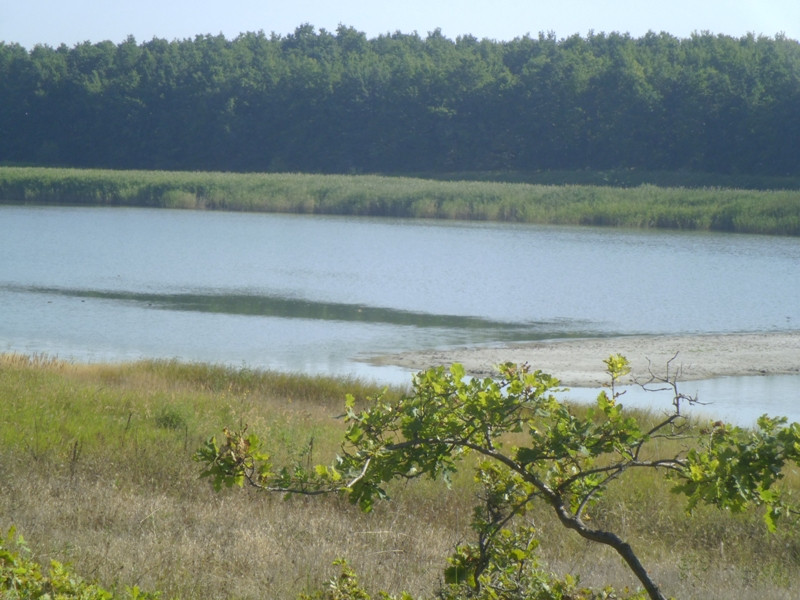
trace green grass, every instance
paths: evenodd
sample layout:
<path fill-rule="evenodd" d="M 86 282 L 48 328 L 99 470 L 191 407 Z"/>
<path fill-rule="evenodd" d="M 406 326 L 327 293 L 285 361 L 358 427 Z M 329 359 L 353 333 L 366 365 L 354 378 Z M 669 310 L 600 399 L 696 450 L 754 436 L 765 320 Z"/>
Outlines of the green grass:
<path fill-rule="evenodd" d="M 36 357 L 0 356 L 0 528 L 4 534 L 13 524 L 24 536 L 36 560 L 69 562 L 76 573 L 109 589 L 139 588 L 186 600 L 212 598 L 295 598 L 299 592 L 315 589 L 337 572 L 332 560 L 345 556 L 369 588 L 433 597 L 446 559 L 456 543 L 467 541 L 475 490 L 468 471 L 457 475 L 451 490 L 431 480 L 392 486 L 393 503 L 380 503 L 374 512 L 365 516 L 341 498 L 283 498 L 235 489 L 215 494 L 190 457 L 206 438 L 225 427 L 247 425 L 273 449 L 277 462 L 292 457 L 325 464 L 336 453 L 343 426 L 341 418 L 345 393 L 352 391 L 360 402 L 380 391 L 362 382 L 163 361 L 115 365 L 79 365 Z M 758 511 L 735 516 L 706 508 L 687 518 L 681 500 L 669 493 L 669 483 L 654 475 L 632 474 L 592 514 L 593 519 L 622 533 L 632 544 L 667 593 L 683 599 L 793 598 L 800 575 L 800 535 L 790 529 L 767 535 Z M 617 557 L 563 529 L 544 507 L 529 514 L 540 531 L 542 558 L 554 571 L 579 574 L 585 584 L 636 585 Z M 790 472 L 787 484 L 800 491 L 800 476 Z"/>
<path fill-rule="evenodd" d="M 686 177 L 687 186 L 658 186 L 646 182 L 648 178 L 625 179 L 615 174 L 610 185 L 581 183 L 529 183 L 521 177 L 506 176 L 515 181 L 479 180 L 451 180 L 371 175 L 249 174 L 190 172 L 83 170 L 28 167 L 0 167 L 0 203 L 131 206 L 320 214 L 482 220 L 547 224 L 683 229 L 800 236 L 800 183 L 787 182 L 788 189 L 761 190 L 732 187 L 687 187 L 698 179 Z M 561 175 L 560 181 L 593 181 L 580 173 Z M 681 182 L 681 178 L 660 175 L 652 181 Z"/>

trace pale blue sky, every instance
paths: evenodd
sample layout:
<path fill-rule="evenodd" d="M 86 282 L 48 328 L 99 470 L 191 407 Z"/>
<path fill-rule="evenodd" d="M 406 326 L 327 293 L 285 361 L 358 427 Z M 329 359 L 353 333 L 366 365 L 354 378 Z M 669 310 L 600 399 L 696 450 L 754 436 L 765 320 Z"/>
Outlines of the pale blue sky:
<path fill-rule="evenodd" d="M 739 37 L 750 32 L 772 36 L 781 31 L 792 39 L 800 40 L 800 0 L 354 0 L 0 0 L 0 41 L 18 43 L 29 49 L 38 43 L 56 46 L 62 43 L 72 46 L 80 42 L 109 40 L 118 43 L 131 33 L 139 43 L 156 37 L 170 40 L 190 38 L 198 34 L 223 34 L 230 39 L 247 30 L 286 35 L 304 22 L 333 31 L 340 24 L 351 26 L 371 37 L 397 31 L 424 35 L 438 27 L 450 39 L 465 34 L 505 41 L 524 35 L 551 31 L 561 38 L 577 33 L 621 31 L 638 38 L 649 30 L 668 32 L 681 38 L 705 30 Z"/>

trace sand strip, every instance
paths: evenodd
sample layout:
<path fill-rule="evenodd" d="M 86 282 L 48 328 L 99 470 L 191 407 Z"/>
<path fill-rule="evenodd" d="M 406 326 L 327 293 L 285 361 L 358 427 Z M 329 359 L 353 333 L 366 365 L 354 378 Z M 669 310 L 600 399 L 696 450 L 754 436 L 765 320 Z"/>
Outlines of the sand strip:
<path fill-rule="evenodd" d="M 608 382 L 603 359 L 616 352 L 627 357 L 632 367 L 632 376 L 639 380 L 646 379 L 650 370 L 659 375 L 664 375 L 668 361 L 675 357 L 671 364 L 671 373 L 680 368 L 679 382 L 728 376 L 749 376 L 791 374 L 800 374 L 800 331 L 792 332 L 697 335 L 662 335 L 546 341 L 497 347 L 475 347 L 400 353 L 376 357 L 369 362 L 378 365 L 393 365 L 415 370 L 458 362 L 464 365 L 468 373 L 478 376 L 492 375 L 496 373 L 494 366 L 504 362 L 525 363 L 554 375 L 566 386 L 591 387 Z"/>

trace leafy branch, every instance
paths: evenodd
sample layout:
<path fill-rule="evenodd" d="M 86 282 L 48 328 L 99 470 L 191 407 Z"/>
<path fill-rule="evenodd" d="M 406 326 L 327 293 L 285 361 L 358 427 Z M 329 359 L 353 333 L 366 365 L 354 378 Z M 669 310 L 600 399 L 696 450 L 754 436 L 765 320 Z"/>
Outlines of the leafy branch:
<path fill-rule="evenodd" d="M 530 561 L 532 546 L 522 529 L 508 529 L 516 517 L 523 517 L 534 500 L 546 503 L 562 525 L 589 540 L 612 547 L 626 563 L 651 599 L 665 598 L 631 546 L 615 533 L 589 524 L 588 513 L 610 487 L 632 469 L 652 469 L 675 479 L 674 492 L 688 496 L 688 512 L 700 502 L 736 511 L 755 505 L 764 506 L 766 527 L 774 531 L 778 517 L 796 513 L 775 485 L 783 476 L 784 466 L 800 459 L 800 424 L 786 425 L 786 420 L 761 417 L 754 432 L 719 423 L 697 434 L 684 415 L 683 406 L 696 400 L 680 393 L 670 360 L 665 377 L 650 380 L 673 390 L 672 410 L 648 428 L 624 411 L 616 384 L 630 371 L 627 359 L 615 354 L 605 361 L 611 389 L 600 392 L 594 406 L 580 412 L 555 397 L 560 381 L 527 365 L 501 364 L 498 378 L 467 378 L 462 365 L 433 368 L 415 375 L 411 393 L 395 403 L 374 397 L 366 409 L 357 411 L 352 395 L 345 402 L 346 431 L 340 454 L 331 465 L 281 467 L 277 470 L 255 435 L 225 429 L 222 445 L 212 437 L 195 455 L 216 489 L 247 483 L 264 491 L 303 494 L 344 493 L 365 512 L 371 510 L 376 499 L 388 499 L 386 483 L 399 478 L 450 478 L 467 456 L 477 455 L 476 480 L 483 488 L 483 501 L 476 509 L 472 527 L 478 535 L 478 545 L 458 548 L 445 575 L 448 582 L 469 586 L 474 596 L 489 579 L 502 588 L 511 581 L 511 560 Z M 651 440 L 678 440 L 682 449 L 672 456 L 655 456 Z"/>

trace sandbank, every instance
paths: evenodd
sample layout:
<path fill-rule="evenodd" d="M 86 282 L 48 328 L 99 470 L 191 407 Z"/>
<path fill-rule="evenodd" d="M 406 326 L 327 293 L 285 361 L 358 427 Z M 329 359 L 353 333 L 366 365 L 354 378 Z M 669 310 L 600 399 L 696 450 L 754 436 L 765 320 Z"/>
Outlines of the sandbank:
<path fill-rule="evenodd" d="M 752 376 L 800 374 L 800 331 L 784 332 L 686 335 L 650 335 L 544 341 L 496 346 L 469 347 L 390 354 L 372 358 L 370 362 L 377 365 L 393 365 L 414 370 L 461 362 L 469 374 L 476 376 L 491 376 L 497 373 L 495 366 L 504 362 L 527 363 L 532 367 L 554 375 L 567 387 L 594 387 L 608 382 L 603 360 L 612 354 L 622 354 L 631 362 L 631 375 L 625 382 L 647 380 L 651 373 L 664 377 L 669 362 L 670 375 L 677 374 L 678 382 L 730 376 Z"/>

